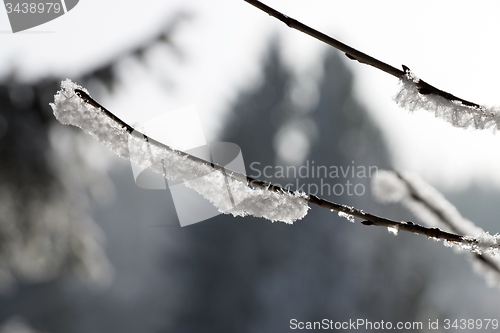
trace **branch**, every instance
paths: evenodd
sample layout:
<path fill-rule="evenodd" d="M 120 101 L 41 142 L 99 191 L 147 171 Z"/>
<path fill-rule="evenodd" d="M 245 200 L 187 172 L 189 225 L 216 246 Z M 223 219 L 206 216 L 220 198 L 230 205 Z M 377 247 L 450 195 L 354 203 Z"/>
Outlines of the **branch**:
<path fill-rule="evenodd" d="M 436 189 L 432 187 L 416 175 L 408 173 L 402 173 L 380 170 L 377 177 L 374 180 L 373 188 L 375 196 L 381 201 L 390 202 L 401 202 L 418 217 L 428 225 L 437 225 L 456 233 L 475 235 L 485 234 L 483 230 L 470 221 L 461 216 L 457 209 L 440 194 Z M 500 287 L 500 261 L 497 257 L 493 257 L 483 253 L 472 253 L 472 262 L 476 267 L 479 273 L 487 277 L 489 283 Z"/>
<path fill-rule="evenodd" d="M 399 79 L 403 79 L 410 71 L 407 66 L 402 65 L 403 71 L 396 68 L 347 45 L 292 18 L 287 16 L 257 0 L 243 0 L 283 22 L 289 27 L 300 31 L 325 43 L 345 53 L 348 58 L 352 60 L 356 60 L 361 63 L 369 65 L 394 76 Z M 429 84 L 422 80 L 418 80 L 415 84 L 420 94 L 425 95 L 431 94 L 440 96 L 449 101 L 454 101 L 459 102 L 463 105 L 480 110 L 484 109 L 480 105 L 460 98 L 437 88 Z"/>
<path fill-rule="evenodd" d="M 62 83 L 63 89 L 55 97 L 55 104 L 51 104 L 57 119 L 64 124 L 71 124 L 82 128 L 105 143 L 121 157 L 128 157 L 124 152 L 126 147 L 122 141 L 126 141 L 126 137 L 120 135 L 124 133 L 143 142 L 147 142 L 148 148 L 152 146 L 175 155 L 192 162 L 196 165 L 210 168 L 219 172 L 225 179 L 229 178 L 244 185 L 245 189 L 250 187 L 263 189 L 267 192 L 273 192 L 281 196 L 297 198 L 305 202 L 355 217 L 361 218 L 363 225 L 381 226 L 397 230 L 401 230 L 427 236 L 428 238 L 441 239 L 454 243 L 472 247 L 480 243 L 476 239 L 458 234 L 444 231 L 437 228 L 429 228 L 410 222 L 399 222 L 367 213 L 359 209 L 335 203 L 310 194 L 301 194 L 243 174 L 229 170 L 219 165 L 207 161 L 182 151 L 178 151 L 149 137 L 123 121 L 93 99 L 85 91 L 68 80 Z M 97 123 L 90 121 L 88 117 L 102 117 Z M 120 141 L 114 144 L 119 146 L 112 147 L 111 139 Z M 162 159 L 162 166 L 164 171 L 166 160 Z M 167 177 L 165 170 L 162 174 Z M 87 117 L 81 121 L 80 117 Z M 104 139 L 98 137 L 105 135 Z M 106 127 L 106 121 L 110 126 Z M 113 131 L 117 133 L 107 133 Z"/>
<path fill-rule="evenodd" d="M 470 232 L 473 230 L 465 231 L 464 228 L 464 222 L 461 223 L 450 217 L 445 208 L 435 205 L 435 202 L 428 200 L 423 196 L 415 185 L 400 173 L 396 172 L 397 177 L 407 186 L 411 198 L 422 205 L 438 217 L 439 220 L 450 230 L 455 233 L 465 233 Z M 475 259 L 480 261 L 498 274 L 500 274 L 499 262 L 487 255 L 475 253 L 473 255 Z M 480 229 L 471 223 L 468 227 L 466 223 L 465 229 Z"/>

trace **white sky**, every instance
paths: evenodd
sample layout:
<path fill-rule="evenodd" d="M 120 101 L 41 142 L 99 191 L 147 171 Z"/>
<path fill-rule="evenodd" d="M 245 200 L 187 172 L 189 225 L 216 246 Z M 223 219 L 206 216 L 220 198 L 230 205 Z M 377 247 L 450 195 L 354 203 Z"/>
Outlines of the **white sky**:
<path fill-rule="evenodd" d="M 185 50 L 188 60 L 179 63 L 172 55 L 171 61 L 164 61 L 165 71 L 177 85 L 176 90 L 167 95 L 157 82 L 146 76 L 137 64 L 127 63 L 123 88 L 116 97 L 102 102 L 115 112 L 130 121 L 136 121 L 191 104 L 196 104 L 210 142 L 220 125 L 224 110 L 241 88 L 259 78 L 259 63 L 268 38 L 277 32 L 282 38 L 286 60 L 300 75 L 313 76 L 318 74 L 318 60 L 326 48 L 322 43 L 291 29 L 241 0 L 219 0 L 109 1 L 82 0 L 74 9 L 58 19 L 22 33 L 12 35 L 4 7 L 0 8 L 0 76 L 15 68 L 22 79 L 36 78 L 45 73 L 55 73 L 69 78 L 110 58 L 147 37 L 182 8 L 195 13 L 193 21 L 183 26 L 176 36 L 176 42 Z M 425 81 L 465 99 L 488 105 L 500 104 L 500 84 L 496 77 L 500 75 L 500 66 L 497 61 L 500 56 L 500 24 L 497 19 L 500 3 L 493 1 L 421 1 L 417 2 L 399 1 L 265 0 L 264 2 L 280 11 L 396 67 L 404 63 Z M 494 153 L 500 146 L 500 134 L 455 129 L 423 111 L 412 115 L 396 106 L 392 98 L 399 88 L 396 79 L 373 68 L 354 62 L 348 62 L 356 76 L 356 92 L 385 131 L 397 168 L 414 171 L 435 185 L 451 189 L 465 186 L 473 181 L 488 186 L 500 187 L 500 159 Z"/>

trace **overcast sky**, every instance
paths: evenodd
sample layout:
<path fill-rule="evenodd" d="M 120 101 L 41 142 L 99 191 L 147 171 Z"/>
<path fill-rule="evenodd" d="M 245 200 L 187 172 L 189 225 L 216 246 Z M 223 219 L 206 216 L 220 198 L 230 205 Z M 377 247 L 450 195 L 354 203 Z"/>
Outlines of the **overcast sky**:
<path fill-rule="evenodd" d="M 24 81 L 49 73 L 70 78 L 109 59 L 158 31 L 162 24 L 181 10 L 194 14 L 192 22 L 181 26 L 175 40 L 188 57 L 181 62 L 172 54 L 168 62 L 159 57 L 157 61 L 178 87 L 167 96 L 156 80 L 150 78 L 133 62 L 125 62 L 123 87 L 117 95 L 104 102 L 115 112 L 131 122 L 190 104 L 196 104 L 209 141 L 213 141 L 229 102 L 237 96 L 238 91 L 259 79 L 259 66 L 268 38 L 277 34 L 281 37 L 285 60 L 301 78 L 300 85 L 313 96 L 311 80 L 320 75 L 319 60 L 326 48 L 322 43 L 291 29 L 241 0 L 219 0 L 111 1 L 82 0 L 75 8 L 60 18 L 22 33 L 12 34 L 4 7 L 0 8 L 0 76 L 15 68 Z M 370 55 L 399 68 L 404 63 L 421 78 L 443 90 L 480 104 L 500 105 L 499 58 L 500 24 L 497 19 L 500 3 L 493 1 L 432 1 L 406 2 L 398 1 L 266 0 L 267 4 Z M 391 99 L 399 91 L 396 78 L 351 60 L 348 65 L 355 71 L 356 92 L 385 132 L 397 169 L 416 171 L 439 188 L 457 189 L 476 181 L 486 186 L 500 187 L 500 159 L 494 153 L 500 149 L 500 137 L 491 133 L 456 129 L 423 111 L 412 114 L 399 108 Z"/>

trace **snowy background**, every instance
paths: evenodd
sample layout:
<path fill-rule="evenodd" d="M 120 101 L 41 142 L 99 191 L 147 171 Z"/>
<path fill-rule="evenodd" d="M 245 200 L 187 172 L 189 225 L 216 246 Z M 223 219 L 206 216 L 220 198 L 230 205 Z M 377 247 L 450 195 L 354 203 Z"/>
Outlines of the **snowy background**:
<path fill-rule="evenodd" d="M 397 321 L 454 318 L 497 318 L 498 290 L 488 288 L 481 277 L 473 273 L 465 257 L 423 237 L 401 234 L 395 237 L 382 230 L 352 224 L 334 214 L 314 207 L 306 218 L 291 227 L 259 219 L 221 216 L 188 228 L 180 228 L 169 192 L 145 190 L 135 186 L 129 161 L 120 159 L 78 130 L 57 124 L 48 107 L 62 79 L 69 78 L 87 87 L 97 100 L 128 122 L 138 122 L 186 105 L 197 104 L 207 140 L 239 143 L 247 165 L 256 160 L 263 165 L 298 165 L 313 160 L 319 165 L 369 165 L 416 172 L 438 189 L 468 218 L 492 233 L 498 232 L 496 199 L 500 199 L 500 159 L 493 154 L 500 141 L 494 133 L 457 129 L 423 111 L 411 114 L 397 106 L 392 99 L 399 87 L 395 78 L 351 60 L 308 36 L 291 29 L 243 1 L 166 1 L 160 2 L 82 1 L 71 11 L 55 21 L 12 35 L 5 10 L 0 8 L 0 128 L 2 200 L 0 207 L 1 234 L 11 241 L 2 254 L 0 318 L 6 330 L 26 323 L 39 332 L 161 332 L 288 331 L 290 318 L 306 321 L 328 318 L 341 321 L 360 318 Z M 368 54 L 397 67 L 404 63 L 423 80 L 465 99 L 488 105 L 499 104 L 496 59 L 500 54 L 496 2 L 419 1 L 418 5 L 393 1 L 315 1 L 313 5 L 298 1 L 269 1 L 265 3 Z M 416 218 L 397 206 L 380 206 L 367 194 L 361 197 L 329 197 L 333 200 L 398 220 Z"/>

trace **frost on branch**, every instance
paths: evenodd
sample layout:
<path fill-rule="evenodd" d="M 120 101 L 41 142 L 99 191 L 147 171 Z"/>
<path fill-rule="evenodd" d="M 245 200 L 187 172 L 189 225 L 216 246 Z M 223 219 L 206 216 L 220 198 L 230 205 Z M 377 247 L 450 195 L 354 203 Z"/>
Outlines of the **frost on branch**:
<path fill-rule="evenodd" d="M 341 211 L 339 211 L 338 214 L 338 216 L 342 217 L 348 220 L 349 222 L 354 223 L 355 223 L 355 220 L 353 216 L 348 214 Z"/>
<path fill-rule="evenodd" d="M 387 203 L 392 202 L 401 202 L 429 227 L 436 227 L 464 235 L 477 235 L 482 234 L 483 230 L 470 221 L 462 217 L 458 210 L 451 203 L 446 200 L 442 194 L 415 174 L 407 173 L 398 174 L 394 172 L 383 170 L 379 170 L 376 178 L 374 178 L 373 194 L 379 201 Z"/>
<path fill-rule="evenodd" d="M 419 92 L 417 85 L 421 80 L 408 69 L 406 69 L 406 73 L 404 77 L 400 82 L 401 87 L 399 93 L 393 98 L 398 105 L 411 111 L 422 109 L 433 112 L 437 118 L 440 118 L 452 124 L 453 126 L 462 128 L 489 129 L 495 131 L 500 129 L 500 108 L 473 107 L 465 105 L 459 101 L 452 101 L 440 96 L 430 93 L 425 93 Z"/>
<path fill-rule="evenodd" d="M 64 80 L 61 85 L 61 90 L 57 92 L 54 99 L 55 103 L 51 104 L 55 116 L 62 124 L 75 125 L 91 135 L 122 158 L 129 159 L 144 168 L 149 168 L 171 180 L 182 181 L 187 186 L 195 190 L 218 208 L 223 213 L 239 216 L 252 215 L 258 217 L 263 217 L 272 221 L 281 221 L 287 223 L 291 223 L 305 216 L 309 208 L 304 194 L 277 193 L 258 188 L 253 188 L 246 184 L 225 175 L 221 171 L 216 171 L 207 163 L 201 163 L 189 158 L 184 154 L 169 147 L 152 144 L 140 136 L 134 135 L 113 119 L 105 114 L 102 110 L 87 103 L 75 94 L 75 89 L 79 89 L 87 93 L 86 89 L 79 86 L 69 80 Z"/>
<path fill-rule="evenodd" d="M 459 246 L 457 248 L 472 251 L 473 255 L 469 258 L 476 272 L 485 277 L 489 285 L 500 287 L 500 260 L 498 256 L 500 244 L 500 234 L 491 235 L 462 216 L 456 208 L 439 192 L 416 175 L 409 173 L 399 174 L 391 171 L 379 170 L 373 184 L 373 194 L 379 200 L 386 203 L 391 202 L 400 202 L 404 205 L 428 226 L 435 227 L 466 236 L 463 239 L 469 242 L 458 244 L 445 241 L 444 246 Z"/>

